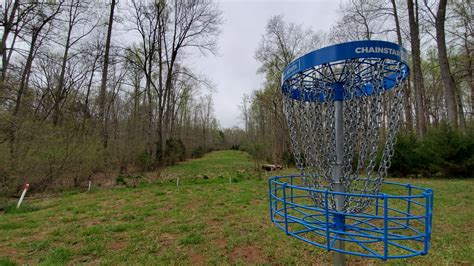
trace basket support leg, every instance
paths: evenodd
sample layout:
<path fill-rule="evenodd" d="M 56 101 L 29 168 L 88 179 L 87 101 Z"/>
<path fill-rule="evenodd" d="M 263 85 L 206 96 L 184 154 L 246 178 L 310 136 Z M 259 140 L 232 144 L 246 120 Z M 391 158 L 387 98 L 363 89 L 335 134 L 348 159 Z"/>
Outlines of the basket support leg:
<path fill-rule="evenodd" d="M 343 96 L 344 90 L 342 84 L 336 83 L 334 86 L 334 95 L 335 99 L 334 103 L 335 107 L 335 143 L 336 163 L 332 172 L 335 183 L 335 192 L 339 192 L 344 193 L 345 191 L 343 181 L 343 153 L 344 149 L 343 122 Z M 340 231 L 344 231 L 344 225 L 345 219 L 344 215 L 336 214 L 334 218 L 335 220 L 335 228 Z M 344 208 L 344 195 L 335 195 L 336 210 L 341 213 Z M 334 265 L 345 265 L 345 257 L 343 253 L 339 252 L 334 252 Z M 336 240 L 334 248 L 344 250 L 344 240 Z M 336 237 L 342 238 L 345 236 L 340 234 Z"/>

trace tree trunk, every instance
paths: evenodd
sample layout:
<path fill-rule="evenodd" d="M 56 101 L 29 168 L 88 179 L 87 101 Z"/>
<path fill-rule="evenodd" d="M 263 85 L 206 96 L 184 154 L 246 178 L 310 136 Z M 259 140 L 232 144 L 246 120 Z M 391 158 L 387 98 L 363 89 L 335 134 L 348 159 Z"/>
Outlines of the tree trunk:
<path fill-rule="evenodd" d="M 459 119 L 459 126 L 461 129 L 465 129 L 466 128 L 466 124 L 464 112 L 464 109 L 462 101 L 462 92 L 460 91 L 456 91 L 457 103 L 457 107 Z"/>
<path fill-rule="evenodd" d="M 408 9 L 410 29 L 410 33 L 412 53 L 413 71 L 413 76 L 415 95 L 415 99 L 416 107 L 415 111 L 417 123 L 417 132 L 419 136 L 423 137 L 426 132 L 426 122 L 424 112 L 423 91 L 424 87 L 423 80 L 421 65 L 421 58 L 420 45 L 418 17 L 418 4 L 416 0 L 415 1 L 416 5 L 415 6 L 413 0 L 407 0 L 408 5 Z"/>
<path fill-rule="evenodd" d="M 405 117 L 405 129 L 410 132 L 412 131 L 413 121 L 410 103 L 410 88 L 411 90 L 410 82 L 407 82 L 405 86 L 405 91 L 403 95 L 403 102 Z M 391 0 L 396 31 L 398 44 L 401 46 L 403 46 L 402 36 L 401 31 L 398 13 L 396 2 L 396 0 Z"/>
<path fill-rule="evenodd" d="M 163 104 L 162 108 L 164 112 L 160 115 L 164 122 L 161 123 L 160 134 L 162 153 L 162 160 L 165 160 L 164 155 L 166 151 L 166 145 L 167 132 L 166 130 L 169 125 L 169 111 L 171 96 L 171 92 L 173 88 L 173 83 L 172 85 L 174 66 L 177 58 L 179 46 L 177 46 L 172 52 L 170 61 L 168 65 L 165 81 L 164 91 Z"/>
<path fill-rule="evenodd" d="M 23 95 L 24 94 L 29 82 L 29 74 L 31 71 L 32 64 L 34 57 L 34 52 L 36 40 L 37 35 L 33 35 L 31 44 L 26 61 L 25 66 L 22 73 L 19 87 L 13 111 L 13 115 L 14 117 L 18 115 L 20 108 Z"/>
<path fill-rule="evenodd" d="M 13 27 L 13 21 L 15 18 L 15 14 L 17 11 L 19 4 L 20 0 L 15 0 L 12 5 L 12 7 L 9 15 L 7 11 L 5 6 L 5 12 L 3 15 L 4 19 L 3 24 L 3 35 L 1 39 L 0 49 L 0 53 L 2 57 L 1 83 L 0 92 L 1 93 L 2 92 L 4 87 L 3 82 L 6 78 L 6 73 L 9 62 L 9 57 L 7 57 L 6 46 L 7 40 L 10 33 Z"/>
<path fill-rule="evenodd" d="M 69 53 L 70 44 L 71 36 L 73 28 L 73 23 L 71 20 L 68 29 L 66 40 L 65 49 L 62 60 L 61 70 L 59 78 L 58 84 L 55 95 L 53 110 L 53 124 L 55 127 L 58 123 L 60 115 L 60 106 L 65 94 L 64 83 L 66 67 Z"/>
<path fill-rule="evenodd" d="M 87 87 L 84 104 L 84 115 L 82 123 L 82 130 L 86 129 L 85 128 L 86 122 L 91 116 L 89 106 L 89 99 L 95 72 L 96 70 L 96 65 L 99 58 L 99 53 L 97 50 L 97 53 L 94 59 L 91 70 L 91 74 L 88 82 Z"/>
<path fill-rule="evenodd" d="M 447 112 L 448 123 L 454 127 L 458 126 L 456 106 L 456 85 L 452 74 L 450 68 L 447 53 L 446 41 L 445 32 L 445 24 L 446 10 L 447 0 L 440 0 L 436 17 L 436 21 L 435 25 L 436 29 L 436 39 L 438 50 L 438 58 L 440 66 L 442 82 L 443 82 Z"/>
<path fill-rule="evenodd" d="M 159 150 L 159 147 L 153 148 L 152 132 L 153 128 L 153 102 L 151 88 L 151 81 L 147 74 L 146 87 L 146 97 L 148 102 L 147 103 L 147 131 L 146 135 L 147 141 L 147 149 L 150 156 L 151 154 L 152 158 L 155 158 L 156 154 L 155 150 Z M 160 122 L 158 120 L 158 127 Z"/>
<path fill-rule="evenodd" d="M 473 62 L 471 52 L 472 47 L 469 41 L 467 34 L 466 34 L 464 42 L 464 47 L 467 58 L 467 68 L 466 66 L 468 77 L 468 81 L 470 88 L 470 97 L 471 111 L 470 115 L 471 121 L 473 121 L 474 123 L 474 83 Z"/>
<path fill-rule="evenodd" d="M 469 82 L 471 95 L 471 121 L 474 121 L 474 81 L 473 66 L 471 56 L 470 58 L 469 48 L 468 44 L 466 44 L 466 48 L 465 46 L 468 55 L 469 55 L 468 62 L 468 70 Z M 467 43 L 467 39 L 466 42 Z"/>
<path fill-rule="evenodd" d="M 109 55 L 111 39 L 113 23 L 114 15 L 114 11 L 116 4 L 116 0 L 111 0 L 110 14 L 109 17 L 107 34 L 105 47 L 103 68 L 102 73 L 101 85 L 99 95 L 99 117 L 101 125 L 102 131 L 103 144 L 104 148 L 107 148 L 107 130 L 105 120 L 105 101 L 107 84 L 109 61 Z"/>

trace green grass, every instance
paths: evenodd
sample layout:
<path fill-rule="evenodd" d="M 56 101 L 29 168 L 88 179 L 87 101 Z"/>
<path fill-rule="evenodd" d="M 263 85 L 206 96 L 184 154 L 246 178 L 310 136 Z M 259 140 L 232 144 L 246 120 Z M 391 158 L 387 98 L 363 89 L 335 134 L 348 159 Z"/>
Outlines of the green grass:
<path fill-rule="evenodd" d="M 287 236 L 270 223 L 268 211 L 267 179 L 258 179 L 252 171 L 253 165 L 245 153 L 230 151 L 212 153 L 200 159 L 193 160 L 170 167 L 166 172 L 170 177 L 180 177 L 180 187 L 172 180 L 134 188 L 120 188 L 94 191 L 89 193 L 66 193 L 57 197 L 33 200 L 26 198 L 27 211 L 11 211 L 0 215 L 0 265 L 29 264 L 59 265 L 64 264 L 103 264 L 107 265 L 154 264 L 232 264 L 236 263 L 305 264 L 332 263 L 332 254 Z M 474 264 L 474 242 L 469 236 L 474 236 L 474 209 L 472 205 L 474 198 L 474 180 L 439 180 L 417 179 L 413 180 L 396 180 L 433 188 L 435 193 L 434 225 L 431 250 L 427 256 L 404 260 L 390 260 L 391 264 L 445 265 L 450 264 Z M 348 263 L 367 264 L 383 264 L 378 260 L 366 260 L 348 255 Z M 229 177 L 238 181 L 228 184 Z"/>
<path fill-rule="evenodd" d="M 209 179 L 213 181 L 221 182 L 219 179 L 225 179 L 227 182 L 230 177 L 236 181 L 252 177 L 254 174 L 252 171 L 254 166 L 247 153 L 236 151 L 217 151 L 206 155 L 202 158 L 191 160 L 187 162 L 177 164 L 166 169 L 164 174 L 173 178 L 179 177 L 181 181 L 189 183 L 190 181 L 195 183 L 201 180 Z M 218 178 L 217 181 L 213 179 Z"/>

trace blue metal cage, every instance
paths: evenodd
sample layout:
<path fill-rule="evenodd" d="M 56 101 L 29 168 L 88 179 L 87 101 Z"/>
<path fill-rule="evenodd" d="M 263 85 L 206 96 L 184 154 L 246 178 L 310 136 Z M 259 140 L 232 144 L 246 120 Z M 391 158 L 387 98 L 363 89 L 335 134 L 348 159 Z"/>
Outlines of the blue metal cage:
<path fill-rule="evenodd" d="M 269 179 L 269 190 L 270 212 L 271 219 L 274 224 L 289 235 L 313 245 L 331 251 L 336 251 L 342 253 L 385 260 L 389 259 L 406 258 L 427 254 L 430 246 L 430 239 L 432 230 L 433 190 L 412 185 L 385 181 L 381 192 L 374 195 L 345 193 L 310 188 L 304 185 L 303 176 L 299 175 L 291 175 L 289 176 L 276 176 Z M 329 198 L 341 195 L 348 197 L 357 197 L 369 199 L 371 203 L 365 211 L 360 213 L 348 213 L 335 211 L 328 204 Z M 315 205 L 311 195 L 318 194 L 323 196 L 326 203 L 323 207 Z M 335 244 L 338 240 L 344 243 L 344 249 L 336 248 Z M 337 217 L 344 217 L 343 224 Z"/>

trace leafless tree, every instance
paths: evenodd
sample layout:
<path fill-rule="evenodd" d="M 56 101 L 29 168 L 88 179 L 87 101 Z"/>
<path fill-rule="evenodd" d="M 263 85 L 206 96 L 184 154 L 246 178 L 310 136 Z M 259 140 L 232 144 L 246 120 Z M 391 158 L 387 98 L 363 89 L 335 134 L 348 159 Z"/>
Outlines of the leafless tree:
<path fill-rule="evenodd" d="M 453 2 L 453 22 L 447 30 L 452 36 L 453 41 L 451 43 L 459 41 L 461 63 L 462 69 L 460 79 L 466 81 L 470 94 L 470 101 L 471 113 L 470 112 L 471 121 L 474 121 L 474 73 L 473 75 L 474 67 L 474 55 L 473 51 L 474 47 L 474 25 L 472 21 L 474 9 L 471 0 L 459 0 Z M 460 110 L 460 117 L 462 117 L 462 109 Z"/>
<path fill-rule="evenodd" d="M 255 57 L 261 64 L 259 70 L 266 78 L 265 86 L 262 92 L 256 93 L 247 107 L 246 122 L 246 131 L 252 141 L 259 144 L 253 147 L 256 151 L 258 146 L 260 156 L 265 153 L 273 158 L 274 163 L 279 162 L 282 154 L 288 149 L 288 134 L 285 117 L 283 113 L 283 104 L 280 89 L 280 81 L 281 73 L 286 66 L 295 58 L 320 47 L 326 40 L 325 34 L 320 33 L 316 33 L 309 29 L 304 29 L 302 25 L 286 22 L 282 15 L 278 15 L 269 19 L 265 33 L 262 37 L 260 44 L 256 52 Z M 259 145 L 266 146 L 264 143 L 268 143 L 267 147 L 265 151 Z M 272 141 L 274 145 L 269 144 Z"/>
<path fill-rule="evenodd" d="M 452 126 L 457 127 L 458 125 L 458 121 L 457 116 L 455 95 L 456 89 L 456 84 L 450 69 L 448 57 L 447 52 L 446 42 L 445 25 L 446 16 L 447 0 L 440 0 L 438 5 L 438 9 L 436 15 L 436 38 L 438 49 L 438 56 L 444 88 L 445 88 L 445 97 L 448 117 L 448 121 Z"/>
<path fill-rule="evenodd" d="M 114 13 L 117 2 L 116 0 L 111 0 L 110 7 L 109 17 L 107 29 L 107 35 L 105 45 L 104 57 L 102 69 L 102 74 L 100 90 L 98 99 L 99 109 L 99 119 L 102 123 L 101 128 L 104 148 L 108 148 L 107 147 L 108 134 L 106 125 L 105 108 L 106 104 L 105 102 L 105 98 L 107 86 L 107 80 L 109 64 L 109 57 L 111 42 L 112 33 L 114 17 Z"/>
<path fill-rule="evenodd" d="M 426 132 L 426 121 L 424 113 L 425 110 L 423 98 L 423 91 L 424 89 L 422 72 L 421 65 L 420 35 L 419 32 L 419 22 L 418 1 L 413 2 L 413 0 L 407 0 L 410 29 L 410 34 L 411 50 L 413 69 L 412 71 L 414 84 L 415 98 L 416 107 L 415 107 L 417 131 L 420 136 L 424 136 Z"/>
<path fill-rule="evenodd" d="M 6 77 L 7 68 L 8 68 L 9 59 L 7 55 L 7 41 L 11 32 L 13 31 L 16 24 L 15 22 L 18 15 L 17 14 L 20 4 L 20 0 L 6 0 L 4 8 L 3 6 L 2 15 L 1 25 L 3 28 L 3 35 L 1 39 L 0 48 L 0 53 L 2 56 L 2 69 L 1 78 L 2 84 Z M 0 97 L 3 89 L 3 83 L 0 88 Z M 12 46 L 14 45 L 14 41 L 12 41 Z M 14 37 L 16 39 L 16 33 Z"/>
<path fill-rule="evenodd" d="M 70 59 L 78 55 L 77 51 L 72 51 L 80 42 L 83 39 L 89 35 L 93 31 L 97 24 L 98 20 L 96 22 L 92 21 L 92 25 L 89 25 L 91 20 L 90 18 L 91 14 L 90 2 L 82 0 L 67 0 L 65 4 L 64 18 L 59 17 L 59 21 L 64 23 L 66 27 L 65 31 L 66 33 L 65 39 L 60 38 L 60 45 L 65 47 L 64 49 L 61 61 L 61 69 L 55 91 L 53 97 L 54 101 L 53 112 L 53 124 L 57 126 L 61 115 L 61 106 L 68 92 L 66 85 L 65 87 L 66 79 L 66 73 L 69 62 L 70 64 Z M 81 28 L 77 30 L 76 28 Z"/>

